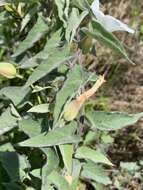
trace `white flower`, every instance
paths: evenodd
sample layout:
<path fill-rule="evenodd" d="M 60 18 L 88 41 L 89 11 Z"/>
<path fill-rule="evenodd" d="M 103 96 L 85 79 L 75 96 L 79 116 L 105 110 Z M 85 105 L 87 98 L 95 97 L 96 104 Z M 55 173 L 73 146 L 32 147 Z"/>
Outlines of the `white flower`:
<path fill-rule="evenodd" d="M 105 14 L 101 11 L 100 10 L 99 4 L 99 0 L 94 0 L 92 4 L 91 3 L 91 8 L 93 12 L 96 17 L 97 21 L 107 30 L 110 32 L 119 31 L 126 31 L 130 33 L 134 33 L 134 30 L 130 28 L 125 24 L 123 23 L 119 20 L 109 15 L 103 15 Z"/>

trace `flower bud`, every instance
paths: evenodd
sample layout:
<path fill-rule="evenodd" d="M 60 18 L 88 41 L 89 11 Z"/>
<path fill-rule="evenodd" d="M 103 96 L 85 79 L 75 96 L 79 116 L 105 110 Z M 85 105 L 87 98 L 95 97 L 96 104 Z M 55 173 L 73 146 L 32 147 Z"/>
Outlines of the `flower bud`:
<path fill-rule="evenodd" d="M 75 119 L 79 112 L 81 108 L 85 101 L 89 99 L 101 86 L 105 81 L 104 76 L 99 76 L 98 80 L 96 82 L 93 86 L 93 87 L 83 93 L 75 99 L 73 100 L 67 105 L 65 107 L 63 116 L 66 121 L 73 121 L 71 120 Z"/>
<path fill-rule="evenodd" d="M 77 117 L 75 116 L 77 116 L 82 105 L 82 102 L 81 102 L 77 100 L 75 100 L 71 101 L 67 106 L 66 105 L 64 111 L 64 115 L 63 115 L 65 120 L 67 121 L 71 121 Z"/>
<path fill-rule="evenodd" d="M 16 76 L 16 68 L 12 65 L 14 64 L 4 62 L 0 62 L 0 75 L 1 75 L 9 79 L 15 78 Z"/>

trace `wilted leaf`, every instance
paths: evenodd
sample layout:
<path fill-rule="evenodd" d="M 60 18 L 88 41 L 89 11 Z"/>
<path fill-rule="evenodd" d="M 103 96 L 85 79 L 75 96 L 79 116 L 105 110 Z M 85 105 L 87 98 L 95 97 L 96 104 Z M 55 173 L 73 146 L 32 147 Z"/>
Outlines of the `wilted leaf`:
<path fill-rule="evenodd" d="M 75 122 L 71 123 L 70 124 L 60 128 L 55 128 L 54 130 L 50 131 L 46 134 L 42 134 L 29 139 L 23 142 L 19 143 L 20 146 L 31 147 L 48 147 L 62 144 L 75 143 L 76 143 L 80 141 L 80 137 L 78 136 L 73 135 L 74 132 L 76 128 Z"/>
<path fill-rule="evenodd" d="M 83 146 L 79 148 L 78 148 L 75 155 L 76 158 L 85 159 L 90 160 L 96 163 L 101 163 L 111 165 L 113 165 L 108 159 L 105 155 L 98 150 L 95 150 L 88 147 Z"/>
<path fill-rule="evenodd" d="M 113 112 L 95 111 L 87 111 L 86 114 L 87 119 L 89 120 L 91 124 L 91 128 L 93 129 L 108 130 L 117 130 L 123 128 L 123 127 L 135 124 L 142 116 L 143 118 L 143 113 L 131 114 L 117 112 Z"/>

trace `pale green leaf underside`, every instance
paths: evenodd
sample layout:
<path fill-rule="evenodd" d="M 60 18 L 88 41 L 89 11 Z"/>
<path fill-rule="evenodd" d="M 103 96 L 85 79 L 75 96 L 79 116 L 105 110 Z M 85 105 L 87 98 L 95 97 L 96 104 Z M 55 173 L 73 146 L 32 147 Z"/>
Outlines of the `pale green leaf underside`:
<path fill-rule="evenodd" d="M 55 152 L 52 148 L 42 148 L 42 151 L 46 154 L 47 158 L 46 164 L 42 167 L 42 190 L 48 190 L 45 188 L 49 188 L 50 185 L 48 179 L 47 181 L 47 176 L 49 176 L 56 168 L 57 170 L 57 168 L 59 164 L 59 160 Z"/>
<path fill-rule="evenodd" d="M 29 108 L 28 112 L 39 113 L 45 113 L 49 112 L 49 104 L 40 104 L 35 106 L 33 106 L 30 110 Z"/>
<path fill-rule="evenodd" d="M 40 123 L 30 118 L 28 119 L 23 119 L 20 121 L 19 122 L 19 129 L 23 131 L 24 133 L 30 137 L 33 137 L 39 135 L 41 132 L 41 128 Z"/>
<path fill-rule="evenodd" d="M 55 185 L 59 190 L 66 190 L 70 189 L 70 187 L 68 183 L 64 177 L 61 177 L 63 176 L 58 173 L 59 172 L 54 171 L 47 177 L 50 183 Z"/>
<path fill-rule="evenodd" d="M 69 174 L 70 175 L 71 175 L 72 169 L 72 163 L 73 149 L 73 145 L 68 145 L 70 144 L 66 145 L 68 144 L 64 145 L 61 145 L 59 146 L 62 156 L 65 166 Z"/>
<path fill-rule="evenodd" d="M 10 109 L 7 109 L 5 112 L 4 111 L 0 117 L 0 135 L 1 135 L 9 131 L 17 126 L 17 121 L 18 119 L 16 117 L 12 116 Z"/>
<path fill-rule="evenodd" d="M 18 105 L 27 97 L 31 90 L 30 89 L 30 88 L 23 89 L 22 87 L 16 86 L 10 86 L 8 87 L 4 87 L 4 88 L 0 90 L 0 96 L 4 95 L 5 96 L 13 102 L 15 106 L 16 104 L 16 106 Z"/>
<path fill-rule="evenodd" d="M 123 128 L 123 127 L 135 124 L 142 116 L 143 118 L 143 113 L 131 114 L 117 112 L 113 112 L 95 111 L 87 111 L 86 114 L 87 119 L 88 119 L 91 124 L 91 128 L 93 129 L 108 130 L 117 130 Z"/>
<path fill-rule="evenodd" d="M 41 134 L 39 135 L 29 139 L 23 142 L 19 143 L 20 146 L 29 147 L 48 147 L 63 144 L 77 143 L 78 142 L 81 140 L 78 136 L 73 135 L 73 133 L 76 127 L 75 122 L 71 123 L 70 124 L 60 128 L 55 128 L 54 130 L 50 131 L 46 134 Z"/>
<path fill-rule="evenodd" d="M 98 150 L 95 150 L 88 147 L 83 146 L 79 148 L 78 148 L 75 155 L 76 157 L 77 158 L 90 160 L 94 162 L 95 163 L 101 163 L 109 165 L 113 165 L 107 157 L 102 153 Z"/>
<path fill-rule="evenodd" d="M 95 181 L 104 185 L 108 185 L 111 184 L 111 180 L 110 179 L 102 167 L 98 165 L 96 165 L 92 162 L 87 162 L 83 167 L 83 169 L 81 175 L 83 178 Z"/>

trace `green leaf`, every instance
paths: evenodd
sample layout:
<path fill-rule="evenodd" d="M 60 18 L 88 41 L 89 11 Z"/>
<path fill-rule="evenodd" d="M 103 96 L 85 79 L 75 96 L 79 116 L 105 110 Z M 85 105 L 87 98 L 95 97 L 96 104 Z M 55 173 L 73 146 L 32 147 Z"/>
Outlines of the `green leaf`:
<path fill-rule="evenodd" d="M 135 124 L 142 116 L 143 118 L 143 113 L 131 114 L 117 112 L 113 112 L 95 111 L 87 111 L 86 114 L 87 119 L 88 119 L 91 124 L 91 128 L 93 129 L 108 130 L 108 131 L 113 130 L 117 130 L 123 128 L 123 127 Z"/>
<path fill-rule="evenodd" d="M 96 165 L 92 162 L 87 162 L 83 167 L 81 174 L 82 177 L 86 179 L 95 181 L 104 185 L 108 185 L 112 183 L 110 179 L 103 168 L 101 166 L 97 165 Z"/>
<path fill-rule="evenodd" d="M 58 47 L 61 40 L 61 35 L 60 37 L 61 31 L 62 30 L 60 30 L 56 31 L 56 32 L 52 34 L 50 38 L 48 38 L 43 50 L 42 50 L 34 56 L 37 58 L 40 59 L 47 59 L 49 56 L 50 55 L 55 52 L 56 48 Z"/>
<path fill-rule="evenodd" d="M 138 166 L 136 162 L 120 162 L 120 166 L 121 168 L 130 172 L 134 172 L 139 170 L 140 168 L 139 164 Z"/>
<path fill-rule="evenodd" d="M 10 178 L 12 181 L 16 181 L 23 180 L 23 179 L 26 175 L 24 171 L 24 170 L 29 168 L 29 166 L 28 162 L 25 157 L 20 155 L 15 152 L 0 152 L 0 161 L 2 164 L 2 165 L 8 174 Z"/>
<path fill-rule="evenodd" d="M 87 28 L 83 28 L 82 31 L 93 38 L 94 38 L 103 44 L 111 49 L 117 53 L 121 56 L 125 58 L 131 63 L 133 64 L 133 62 L 129 59 L 127 54 L 123 46 L 117 38 L 111 33 L 107 31 L 106 30 L 106 29 L 99 24 L 101 23 L 99 23 L 94 20 L 92 23 L 93 29 L 93 31 L 89 31 Z"/>
<path fill-rule="evenodd" d="M 84 11 L 82 10 L 86 10 L 90 9 L 90 6 L 87 0 L 72 0 L 72 4 L 77 7 L 81 10 Z"/>
<path fill-rule="evenodd" d="M 65 178 L 60 175 L 60 174 L 55 171 L 54 171 L 48 176 L 48 180 L 49 180 L 51 184 L 53 184 L 60 190 L 66 190 L 70 189 L 69 185 Z"/>
<path fill-rule="evenodd" d="M 89 131 L 85 137 L 84 141 L 84 145 L 89 145 L 96 141 L 98 138 L 98 134 L 96 132 L 90 131 Z"/>
<path fill-rule="evenodd" d="M 48 27 L 47 25 L 41 16 L 39 16 L 37 21 L 33 28 L 31 30 L 28 34 L 26 38 L 19 44 L 19 46 L 13 56 L 14 57 L 18 56 L 27 50 L 31 48 L 34 44 L 36 42 L 48 31 Z"/>
<path fill-rule="evenodd" d="M 24 189 L 17 184 L 15 183 L 3 183 L 4 187 L 5 185 L 6 190 L 22 190 Z"/>
<path fill-rule="evenodd" d="M 19 122 L 19 129 L 25 132 L 29 137 L 33 137 L 39 135 L 41 132 L 41 128 L 40 123 L 30 118 L 31 119 L 23 119 L 20 121 Z"/>
<path fill-rule="evenodd" d="M 65 28 L 67 25 L 66 19 L 68 16 L 69 4 L 69 0 L 63 0 L 65 1 L 61 0 L 55 0 L 56 5 L 58 9 L 58 15 L 61 21 L 63 22 Z"/>
<path fill-rule="evenodd" d="M 62 156 L 65 166 L 69 174 L 70 175 L 71 175 L 72 169 L 72 163 L 73 149 L 73 145 L 69 145 L 65 144 L 66 145 L 61 145 L 59 146 Z"/>
<path fill-rule="evenodd" d="M 3 112 L 1 116 L 0 117 L 0 135 L 1 135 L 9 131 L 17 126 L 17 120 L 19 120 L 15 117 L 11 115 L 11 112 L 9 108 L 4 112 Z"/>
<path fill-rule="evenodd" d="M 72 172 L 72 176 L 71 174 L 72 178 L 72 184 L 69 186 L 71 187 L 70 190 L 75 190 L 77 188 L 79 181 L 79 179 L 82 167 L 82 162 L 78 161 L 80 160 L 74 159 L 73 158 L 73 162 L 72 167 L 73 165 Z"/>
<path fill-rule="evenodd" d="M 39 169 L 35 169 L 30 172 L 30 174 L 33 175 L 31 176 L 36 178 L 39 179 L 37 178 L 41 179 L 41 169 L 37 168 Z M 38 185 L 38 182 L 37 183 Z"/>
<path fill-rule="evenodd" d="M 0 152 L 10 151 L 14 151 L 14 149 L 11 143 L 7 143 L 0 146 Z"/>
<path fill-rule="evenodd" d="M 76 127 L 75 122 L 74 122 L 67 125 L 63 127 L 53 129 L 55 130 L 50 131 L 46 134 L 42 134 L 34 137 L 18 144 L 21 146 L 28 147 L 48 147 L 56 145 L 72 143 L 76 143 L 80 141 L 80 140 L 79 136 L 77 136 L 73 135 L 74 132 Z"/>
<path fill-rule="evenodd" d="M 39 80 L 40 79 L 45 76 L 53 70 L 58 67 L 64 62 L 65 62 L 71 58 L 70 54 L 69 56 L 69 51 L 67 47 L 66 49 L 65 49 L 61 51 L 57 50 L 47 59 L 42 62 L 34 71 L 30 76 L 28 80 L 25 85 L 25 88 L 31 85 L 35 82 Z"/>
<path fill-rule="evenodd" d="M 103 184 L 95 182 L 91 182 L 91 183 L 95 190 L 103 190 L 105 187 Z"/>
<path fill-rule="evenodd" d="M 49 104 L 40 104 L 35 106 L 33 106 L 30 110 L 29 108 L 28 112 L 39 113 L 45 113 L 49 112 Z"/>
<path fill-rule="evenodd" d="M 5 96 L 13 102 L 15 106 L 16 106 L 22 103 L 23 100 L 26 99 L 31 90 L 29 89 L 31 88 L 27 88 L 23 89 L 23 87 L 13 86 L 7 86 L 9 87 L 5 87 L 0 90 L 0 96 L 4 95 Z"/>
<path fill-rule="evenodd" d="M 39 8 L 38 4 L 34 4 L 32 8 L 31 6 L 31 8 L 27 14 L 26 14 L 22 20 L 21 24 L 21 28 L 20 30 L 22 33 L 23 30 L 29 22 L 34 15 L 35 15 L 38 10 L 38 6 Z"/>
<path fill-rule="evenodd" d="M 113 165 L 108 159 L 105 155 L 98 150 L 94 150 L 88 147 L 83 146 L 79 148 L 78 148 L 76 152 L 75 157 L 81 159 L 85 159 L 93 161 L 95 163 L 100 163 L 107 164 L 112 166 Z"/>
<path fill-rule="evenodd" d="M 76 33 L 76 31 L 83 19 L 87 16 L 88 12 L 89 11 L 84 11 L 80 14 L 79 15 L 79 10 L 77 8 L 73 8 L 69 18 L 68 23 L 66 30 L 66 40 L 71 43 L 72 42 L 74 37 Z"/>
<path fill-rule="evenodd" d="M 71 70 L 70 71 L 67 76 L 67 80 L 65 81 L 63 86 L 59 92 L 57 94 L 56 98 L 56 102 L 54 112 L 54 122 L 56 122 L 57 121 L 59 116 L 61 112 L 61 110 L 68 99 L 70 97 L 74 95 L 77 91 L 81 85 L 83 81 L 81 80 L 83 80 L 81 67 L 79 65 L 75 65 L 73 69 Z"/>
<path fill-rule="evenodd" d="M 47 181 L 47 177 L 51 174 L 50 173 L 56 169 L 57 169 L 57 168 L 59 164 L 59 160 L 55 152 L 52 148 L 42 148 L 42 151 L 46 154 L 47 158 L 46 164 L 43 166 L 42 171 L 42 190 L 47 190 L 47 187 L 48 189 L 50 185 L 48 179 Z"/>
<path fill-rule="evenodd" d="M 50 186 L 52 185 L 47 184 L 46 186 L 42 186 L 42 189 L 40 190 L 54 190 L 54 187 Z"/>
<path fill-rule="evenodd" d="M 48 59 L 49 55 L 53 53 L 56 49 L 58 46 L 61 39 L 60 35 L 61 31 L 59 30 L 57 31 L 53 34 L 52 34 L 51 38 L 48 37 L 47 41 L 44 47 L 44 49 L 39 52 L 34 56 L 30 58 L 27 61 L 27 59 L 23 61 L 22 62 L 20 66 L 20 68 L 24 69 L 31 68 L 36 66 L 40 63 L 46 59 Z"/>

